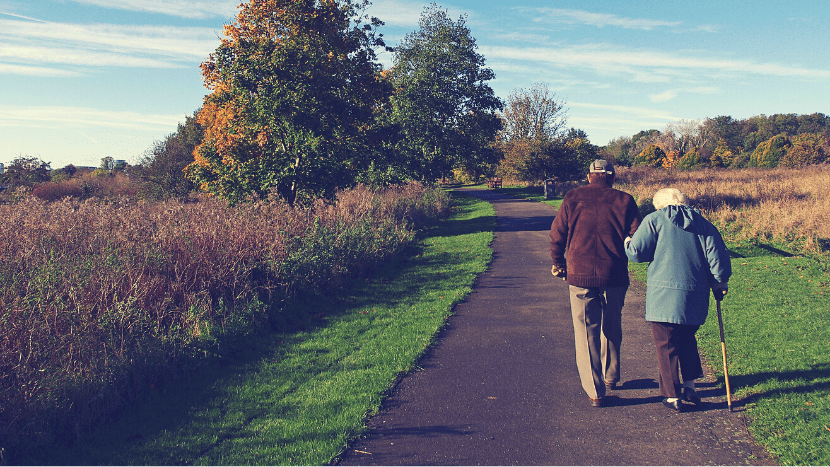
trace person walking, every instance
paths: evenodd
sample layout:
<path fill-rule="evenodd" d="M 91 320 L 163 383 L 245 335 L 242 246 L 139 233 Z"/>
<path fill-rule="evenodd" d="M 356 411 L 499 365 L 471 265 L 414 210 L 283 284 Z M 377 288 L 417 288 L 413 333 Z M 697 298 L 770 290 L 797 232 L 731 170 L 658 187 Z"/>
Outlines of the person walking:
<path fill-rule="evenodd" d="M 684 410 L 684 401 L 697 405 L 702 401 L 695 391 L 695 380 L 704 376 L 695 334 L 706 319 L 709 307 L 709 289 L 720 300 L 726 294 L 731 273 L 731 262 L 729 253 L 718 230 L 696 209 L 689 206 L 686 196 L 676 188 L 663 188 L 654 195 L 653 202 L 656 211 L 646 216 L 639 228 L 631 238 L 625 240 L 625 250 L 630 261 L 648 263 L 645 319 L 650 323 L 658 357 L 659 385 L 664 405 L 677 413 Z"/>
<path fill-rule="evenodd" d="M 624 239 L 636 231 L 642 219 L 634 198 L 628 193 L 612 188 L 615 181 L 615 169 L 607 160 L 597 159 L 590 164 L 588 176 L 589 184 L 567 192 L 551 226 L 550 235 L 550 246 L 552 262 L 552 274 L 568 282 L 575 340 L 576 362 L 582 386 L 589 398 L 592 407 L 604 407 L 607 390 L 615 388 L 620 379 L 620 348 L 622 340 L 621 313 L 629 284 L 628 263 L 624 249 Z"/>

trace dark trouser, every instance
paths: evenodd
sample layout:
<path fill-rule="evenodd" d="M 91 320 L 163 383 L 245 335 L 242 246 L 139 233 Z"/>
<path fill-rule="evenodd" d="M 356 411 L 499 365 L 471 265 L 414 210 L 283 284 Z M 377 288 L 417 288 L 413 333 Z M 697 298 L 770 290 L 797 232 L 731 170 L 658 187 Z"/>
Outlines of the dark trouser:
<path fill-rule="evenodd" d="M 681 373 L 684 381 L 696 379 L 703 376 L 703 372 L 695 335 L 700 326 L 657 322 L 650 322 L 658 356 L 659 376 L 659 386 L 662 397 L 675 398 L 683 397 L 680 378 Z"/>

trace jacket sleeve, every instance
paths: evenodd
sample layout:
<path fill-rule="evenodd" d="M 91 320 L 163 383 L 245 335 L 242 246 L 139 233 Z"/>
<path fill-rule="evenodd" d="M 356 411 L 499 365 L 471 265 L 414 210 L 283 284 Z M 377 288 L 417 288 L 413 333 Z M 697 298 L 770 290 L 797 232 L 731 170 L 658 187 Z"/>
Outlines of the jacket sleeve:
<path fill-rule="evenodd" d="M 717 228 L 710 224 L 708 233 L 703 243 L 707 260 L 714 283 L 727 283 L 731 275 L 731 259 L 729 251 L 724 242 Z"/>
<path fill-rule="evenodd" d="M 658 238 L 657 229 L 653 222 L 653 218 L 647 216 L 639 226 L 629 242 L 626 244 L 626 254 L 629 260 L 637 263 L 653 261 L 654 255 L 656 248 Z"/>
<path fill-rule="evenodd" d="M 627 210 L 627 215 L 626 217 L 629 222 L 627 236 L 633 236 L 643 220 L 642 216 L 634 198 L 630 196 L 630 201 Z"/>
<path fill-rule="evenodd" d="M 566 262 L 565 257 L 565 251 L 567 246 L 568 232 L 568 224 L 567 220 L 568 214 L 568 209 L 566 203 L 563 203 L 558 210 L 551 227 L 550 234 L 550 247 L 552 264 L 559 267 L 565 267 Z"/>

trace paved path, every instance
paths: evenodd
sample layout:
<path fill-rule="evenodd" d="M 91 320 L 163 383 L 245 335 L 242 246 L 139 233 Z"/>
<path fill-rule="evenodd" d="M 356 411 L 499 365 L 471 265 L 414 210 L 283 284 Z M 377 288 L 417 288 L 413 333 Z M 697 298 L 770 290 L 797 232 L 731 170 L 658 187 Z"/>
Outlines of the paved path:
<path fill-rule="evenodd" d="M 403 378 L 383 406 L 381 413 L 369 420 L 370 434 L 352 445 L 341 459 L 340 465 L 772 465 L 762 449 L 750 442 L 742 412 L 728 412 L 723 389 L 716 387 L 710 374 L 698 391 L 705 402 L 699 410 L 675 414 L 661 405 L 656 379 L 656 360 L 650 329 L 643 320 L 644 286 L 631 286 L 623 313 L 622 386 L 609 394 L 609 407 L 592 408 L 581 388 L 576 368 L 567 284 L 551 277 L 548 232 L 556 210 L 544 204 L 516 199 L 490 191 L 470 191 L 494 204 L 499 224 L 493 244 L 494 259 L 490 269 L 480 276 L 472 294 L 458 306 L 436 343 L 419 364 L 421 369 Z"/>

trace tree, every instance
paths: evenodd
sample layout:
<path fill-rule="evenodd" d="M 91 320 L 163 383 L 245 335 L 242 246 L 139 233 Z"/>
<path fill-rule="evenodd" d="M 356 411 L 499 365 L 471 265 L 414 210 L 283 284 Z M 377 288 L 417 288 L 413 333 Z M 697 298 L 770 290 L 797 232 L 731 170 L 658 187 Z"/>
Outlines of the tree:
<path fill-rule="evenodd" d="M 24 156 L 20 156 L 15 159 L 6 167 L 4 172 L 0 177 L 0 182 L 11 186 L 12 187 L 26 186 L 30 187 L 39 183 L 49 181 L 51 169 L 49 163 L 44 162 L 38 158 Z"/>
<path fill-rule="evenodd" d="M 605 159 L 610 161 L 616 165 L 621 166 L 631 166 L 633 163 L 633 156 L 631 155 L 632 147 L 632 137 L 621 136 L 611 141 L 604 147 L 600 151 L 600 156 Z"/>
<path fill-rule="evenodd" d="M 666 154 L 659 146 L 653 144 L 650 145 L 637 155 L 634 160 L 635 165 L 644 165 L 652 167 L 662 167 Z"/>
<path fill-rule="evenodd" d="M 553 140 L 540 138 L 532 139 L 516 139 L 502 144 L 504 156 L 499 168 L 499 173 L 504 176 L 521 180 L 534 182 L 549 179 L 560 181 L 570 181 L 584 178 L 588 165 L 591 161 L 599 157 L 599 148 L 591 143 L 583 130 L 571 129 L 566 133 Z"/>
<path fill-rule="evenodd" d="M 543 83 L 535 83 L 528 89 L 520 89 L 512 91 L 508 97 L 503 114 L 504 125 L 503 138 L 507 141 L 522 139 L 534 139 L 551 141 L 557 138 L 566 127 L 567 121 L 565 102 L 549 91 L 548 85 Z"/>
<path fill-rule="evenodd" d="M 565 157 L 561 157 L 558 161 L 554 177 L 549 176 L 545 178 L 555 178 L 559 180 L 576 180 L 584 178 L 586 169 L 592 161 L 599 157 L 599 147 L 590 143 L 586 133 L 584 131 L 571 128 L 560 140 L 566 151 Z"/>
<path fill-rule="evenodd" d="M 801 167 L 829 162 L 830 156 L 830 146 L 825 138 L 818 134 L 812 133 L 804 133 L 790 138 L 791 146 L 787 147 L 784 154 L 779 161 L 779 165 L 787 167 Z"/>
<path fill-rule="evenodd" d="M 677 160 L 675 167 L 681 170 L 694 170 L 706 167 L 708 164 L 708 160 L 701 155 L 700 151 L 697 147 L 693 147 Z"/>
<path fill-rule="evenodd" d="M 720 138 L 710 158 L 709 165 L 714 168 L 718 168 L 729 167 L 732 163 L 735 157 L 734 153 L 730 148 L 728 143 L 724 138 Z"/>
<path fill-rule="evenodd" d="M 196 188 L 195 184 L 185 175 L 184 170 L 188 165 L 194 161 L 193 151 L 203 140 L 204 130 L 198 122 L 198 110 L 191 116 L 187 116 L 184 123 L 179 123 L 177 131 L 169 135 L 162 141 L 156 142 L 143 159 L 136 171 L 136 176 L 145 183 L 146 189 L 152 197 L 162 199 L 185 196 Z"/>
<path fill-rule="evenodd" d="M 485 59 L 477 50 L 476 42 L 466 24 L 464 15 L 456 21 L 451 20 L 446 12 L 433 3 L 422 11 L 419 23 L 419 29 L 407 35 L 395 50 L 394 65 L 389 74 L 389 79 L 394 88 L 387 124 L 398 128 L 401 136 L 395 146 L 400 168 L 411 176 L 429 182 L 447 175 L 455 168 L 473 168 L 495 163 L 497 158 L 492 146 L 501 123 L 496 112 L 502 108 L 502 103 L 487 83 L 495 77 L 492 70 L 484 67 Z"/>
<path fill-rule="evenodd" d="M 197 121 L 204 129 L 204 140 L 194 149 L 194 162 L 187 166 L 187 175 L 205 190 L 234 202 L 242 201 L 250 194 L 266 195 L 273 189 L 290 203 L 300 198 L 334 195 L 336 189 L 352 185 L 360 173 L 368 169 L 375 111 L 387 93 L 382 81 L 374 50 L 384 45 L 381 37 L 374 32 L 381 22 L 362 13 L 369 3 L 365 0 L 251 0 L 241 5 L 236 21 L 226 26 L 221 44 L 201 66 L 205 86 L 211 90 L 197 116 Z"/>
<path fill-rule="evenodd" d="M 750 157 L 750 165 L 756 167 L 773 168 L 778 166 L 779 161 L 791 144 L 789 140 L 785 135 L 781 134 L 767 140 L 757 145 L 756 149 L 752 153 Z"/>
<path fill-rule="evenodd" d="M 101 159 L 101 163 L 99 167 L 99 169 L 109 171 L 113 170 L 115 166 L 115 162 L 114 158 L 110 156 L 107 156 Z"/>
<path fill-rule="evenodd" d="M 505 155 L 500 172 L 525 181 L 537 181 L 547 179 L 555 179 L 561 181 L 581 179 L 589 162 L 599 156 L 599 148 L 591 144 L 584 131 L 575 129 L 564 131 L 567 120 L 564 101 L 551 92 L 546 84 L 536 83 L 529 89 L 514 90 L 508 97 L 503 115 L 504 127 L 501 133 L 500 146 Z"/>

